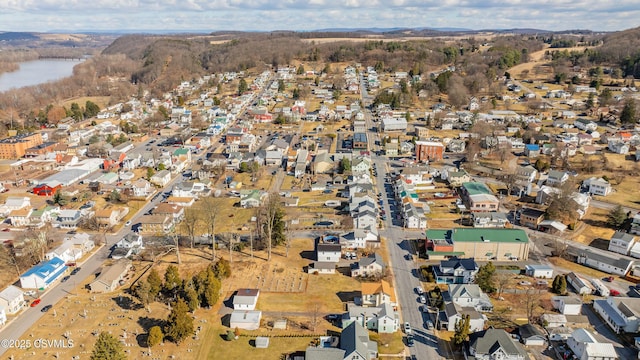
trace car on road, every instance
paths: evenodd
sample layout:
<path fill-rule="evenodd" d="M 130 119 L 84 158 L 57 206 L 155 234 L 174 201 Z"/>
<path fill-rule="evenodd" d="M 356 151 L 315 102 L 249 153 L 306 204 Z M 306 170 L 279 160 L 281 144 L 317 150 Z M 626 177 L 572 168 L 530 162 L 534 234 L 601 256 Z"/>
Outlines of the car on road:
<path fill-rule="evenodd" d="M 76 268 L 72 270 L 71 275 L 74 275 L 78 273 L 81 269 L 80 267 L 76 267 Z"/>
<path fill-rule="evenodd" d="M 41 299 L 37 298 L 39 299 L 36 299 L 32 302 L 30 306 L 32 307 L 36 307 L 39 303 L 40 305 Z"/>
<path fill-rule="evenodd" d="M 407 345 L 408 347 L 412 347 L 416 344 L 415 343 L 414 339 L 412 335 L 407 335 L 406 339 L 407 341 Z"/>
<path fill-rule="evenodd" d="M 411 334 L 412 332 L 411 326 L 410 326 L 409 322 L 405 322 L 403 325 L 403 331 L 407 334 Z"/>
<path fill-rule="evenodd" d="M 48 305 L 44 306 L 41 310 L 41 312 L 45 312 L 49 311 L 52 307 L 52 305 Z"/>
<path fill-rule="evenodd" d="M 620 292 L 619 291 L 614 289 L 610 289 L 610 295 L 613 296 L 620 296 Z"/>
<path fill-rule="evenodd" d="M 420 295 L 418 299 L 420 303 L 425 304 L 426 304 L 426 297 L 424 295 Z"/>
<path fill-rule="evenodd" d="M 428 307 L 426 305 L 422 305 L 420 306 L 419 307 L 419 311 L 426 313 L 428 312 Z"/>
<path fill-rule="evenodd" d="M 423 295 L 424 293 L 424 291 L 422 287 L 421 286 L 417 286 L 415 289 L 416 293 L 419 295 Z"/>
<path fill-rule="evenodd" d="M 607 276 L 609 277 L 604 277 L 606 278 L 602 279 L 608 282 L 612 282 L 614 281 L 614 277 L 612 276 Z"/>
<path fill-rule="evenodd" d="M 64 277 L 61 279 L 62 284 L 63 283 L 69 280 L 70 278 L 70 276 L 68 275 Z"/>

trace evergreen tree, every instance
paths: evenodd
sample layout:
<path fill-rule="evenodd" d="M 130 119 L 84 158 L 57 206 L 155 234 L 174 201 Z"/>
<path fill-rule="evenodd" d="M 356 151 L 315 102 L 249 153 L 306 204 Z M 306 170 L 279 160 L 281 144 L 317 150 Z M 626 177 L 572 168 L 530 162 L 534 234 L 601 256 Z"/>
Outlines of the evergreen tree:
<path fill-rule="evenodd" d="M 153 347 L 159 344 L 163 341 L 164 335 L 160 326 L 155 326 L 151 327 L 148 334 L 147 343 L 149 347 Z"/>
<path fill-rule="evenodd" d="M 620 115 L 620 120 L 622 124 L 633 123 L 635 123 L 637 115 L 636 112 L 635 100 L 633 99 L 628 99 L 625 103 L 624 107 Z"/>
<path fill-rule="evenodd" d="M 564 275 L 559 274 L 554 277 L 554 279 L 552 283 L 552 292 L 561 295 L 566 293 L 566 289 L 567 285 L 566 278 Z"/>
<path fill-rule="evenodd" d="M 181 281 L 180 275 L 178 269 L 175 265 L 171 265 L 167 267 L 164 276 L 164 290 L 169 293 L 171 293 L 180 285 Z"/>
<path fill-rule="evenodd" d="M 85 104 L 84 115 L 85 118 L 89 118 L 94 117 L 100 112 L 100 109 L 98 105 L 89 100 L 87 100 Z"/>
<path fill-rule="evenodd" d="M 188 306 L 189 310 L 189 311 L 193 312 L 194 311 L 200 307 L 200 300 L 199 296 L 197 292 L 193 286 L 190 286 L 186 288 L 184 292 L 185 300 Z"/>
<path fill-rule="evenodd" d="M 220 258 L 216 263 L 213 269 L 213 273 L 218 279 L 222 279 L 227 278 L 231 275 L 231 268 L 229 263 L 226 259 L 222 258 Z"/>
<path fill-rule="evenodd" d="M 148 282 L 149 286 L 149 290 L 150 298 L 154 300 L 159 293 L 162 288 L 162 280 L 159 275 L 157 271 L 154 269 L 152 269 L 149 274 L 149 275 L 146 280 Z"/>
<path fill-rule="evenodd" d="M 122 345 L 120 341 L 112 335 L 107 332 L 101 332 L 94 346 L 92 353 L 90 357 L 91 360 L 126 360 L 127 358 Z"/>
<path fill-rule="evenodd" d="M 476 276 L 475 281 L 484 292 L 488 293 L 492 293 L 496 290 L 493 277 L 495 273 L 496 269 L 492 262 L 488 262 L 488 263 L 480 267 Z"/>
<path fill-rule="evenodd" d="M 246 80 L 244 79 L 240 79 L 238 87 L 238 95 L 241 95 L 248 90 L 248 86 Z"/>
<path fill-rule="evenodd" d="M 151 295 L 151 287 L 148 281 L 140 281 L 138 283 L 133 290 L 134 295 L 139 299 L 142 304 L 142 305 L 146 307 L 152 300 L 153 298 Z"/>
<path fill-rule="evenodd" d="M 204 300 L 203 304 L 210 307 L 216 304 L 220 297 L 221 283 L 219 279 L 214 276 L 212 271 L 207 278 L 207 284 L 203 294 L 203 300 Z"/>
<path fill-rule="evenodd" d="M 174 342 L 178 344 L 183 340 L 190 336 L 194 331 L 193 319 L 189 313 L 189 309 L 188 306 L 182 298 L 178 298 L 178 300 L 172 304 L 172 309 L 167 320 L 165 331 L 166 336 Z"/>
<path fill-rule="evenodd" d="M 627 215 L 621 205 L 618 205 L 612 209 L 607 215 L 607 224 L 615 229 L 620 229 L 624 224 L 627 218 Z"/>

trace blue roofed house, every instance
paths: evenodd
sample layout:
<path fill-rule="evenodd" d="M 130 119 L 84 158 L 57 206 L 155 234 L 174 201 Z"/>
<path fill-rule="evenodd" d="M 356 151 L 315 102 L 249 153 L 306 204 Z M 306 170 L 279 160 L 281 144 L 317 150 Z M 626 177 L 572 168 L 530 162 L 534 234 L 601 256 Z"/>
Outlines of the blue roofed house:
<path fill-rule="evenodd" d="M 53 282 L 62 276 L 65 272 L 67 268 L 65 261 L 57 257 L 52 258 L 52 259 L 34 266 L 20 276 L 20 287 L 27 289 L 35 289 L 46 288 Z"/>
<path fill-rule="evenodd" d="M 466 284 L 473 283 L 476 275 L 479 269 L 478 265 L 473 258 L 461 259 L 454 257 L 449 260 L 442 260 L 439 266 L 433 266 L 433 271 L 436 283 L 457 284 Z"/>
<path fill-rule="evenodd" d="M 526 145 L 525 146 L 525 155 L 531 158 L 534 158 L 539 156 L 540 154 L 540 146 L 536 144 L 528 144 Z"/>

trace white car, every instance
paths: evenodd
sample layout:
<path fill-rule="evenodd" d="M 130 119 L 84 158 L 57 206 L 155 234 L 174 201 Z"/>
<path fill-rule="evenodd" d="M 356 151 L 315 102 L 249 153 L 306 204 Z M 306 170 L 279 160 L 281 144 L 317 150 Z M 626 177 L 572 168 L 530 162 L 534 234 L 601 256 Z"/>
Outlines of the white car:
<path fill-rule="evenodd" d="M 405 322 L 403 326 L 403 327 L 405 334 L 411 334 L 412 332 L 411 326 L 410 326 L 409 322 Z"/>
<path fill-rule="evenodd" d="M 426 297 L 424 295 L 420 295 L 419 298 L 419 302 L 423 304 L 426 304 Z"/>
<path fill-rule="evenodd" d="M 131 221 L 127 221 L 125 224 L 126 226 L 130 226 L 132 222 Z"/>
<path fill-rule="evenodd" d="M 419 286 L 415 288 L 416 293 L 419 295 L 425 294 L 424 293 L 424 291 L 422 287 L 420 286 Z"/>

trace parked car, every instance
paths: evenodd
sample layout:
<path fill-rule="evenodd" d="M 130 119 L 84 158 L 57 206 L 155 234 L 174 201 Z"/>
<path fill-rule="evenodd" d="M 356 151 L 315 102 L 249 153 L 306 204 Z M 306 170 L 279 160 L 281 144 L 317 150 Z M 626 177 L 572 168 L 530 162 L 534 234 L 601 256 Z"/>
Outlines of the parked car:
<path fill-rule="evenodd" d="M 412 335 L 407 335 L 406 340 L 407 338 L 407 346 L 409 347 L 413 347 L 415 344 L 414 339 Z"/>
<path fill-rule="evenodd" d="M 422 287 L 421 286 L 417 286 L 415 289 L 416 293 L 419 295 L 425 294 L 424 293 L 424 291 Z"/>
<path fill-rule="evenodd" d="M 39 303 L 40 305 L 41 299 L 37 298 L 39 299 L 36 299 L 32 302 L 30 306 L 32 307 L 36 307 Z"/>
<path fill-rule="evenodd" d="M 45 312 L 49 311 L 52 307 L 52 305 L 48 305 L 44 306 L 41 310 L 41 312 Z"/>
<path fill-rule="evenodd" d="M 518 284 L 522 286 L 530 286 L 531 284 L 531 282 L 527 281 L 520 281 Z"/>
<path fill-rule="evenodd" d="M 426 297 L 424 295 L 420 295 L 419 298 L 419 302 L 423 304 L 426 304 Z"/>
<path fill-rule="evenodd" d="M 610 289 L 610 295 L 613 296 L 620 296 L 620 292 L 619 291 L 614 289 Z"/>
<path fill-rule="evenodd" d="M 425 325 L 428 330 L 432 330 L 434 327 L 434 325 L 432 321 L 431 320 L 427 320 Z"/>
<path fill-rule="evenodd" d="M 63 283 L 69 280 L 70 276 L 68 275 L 64 277 L 61 279 L 61 282 Z"/>
<path fill-rule="evenodd" d="M 74 275 L 78 273 L 81 269 L 80 267 L 76 267 L 73 271 L 72 269 L 71 275 Z"/>
<path fill-rule="evenodd" d="M 412 333 L 412 330 L 410 325 L 409 322 L 405 322 L 403 325 L 403 331 L 408 335 Z"/>
<path fill-rule="evenodd" d="M 608 282 L 612 282 L 614 281 L 614 277 L 612 276 L 607 276 L 609 277 L 604 277 L 606 278 L 602 279 Z"/>

